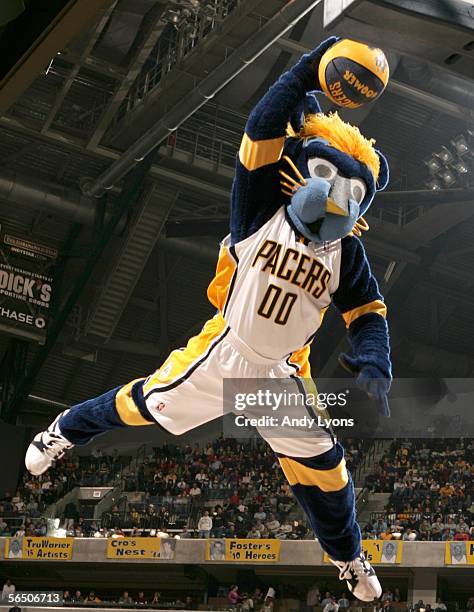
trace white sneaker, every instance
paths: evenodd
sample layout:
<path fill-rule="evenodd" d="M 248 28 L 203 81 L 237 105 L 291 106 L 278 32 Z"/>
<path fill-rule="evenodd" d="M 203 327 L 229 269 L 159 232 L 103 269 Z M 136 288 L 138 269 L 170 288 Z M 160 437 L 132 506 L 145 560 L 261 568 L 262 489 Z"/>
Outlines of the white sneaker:
<path fill-rule="evenodd" d="M 380 598 L 382 592 L 382 588 L 373 568 L 361 553 L 357 558 L 349 562 L 331 560 L 331 562 L 339 568 L 339 580 L 346 580 L 347 586 L 350 592 L 358 599 L 364 602 L 372 602 Z"/>
<path fill-rule="evenodd" d="M 25 463 L 26 467 L 31 474 L 36 476 L 40 475 L 49 469 L 54 461 L 58 460 L 64 455 L 66 450 L 75 446 L 67 440 L 62 434 L 58 425 L 59 419 L 68 412 L 68 409 L 57 416 L 56 418 L 46 430 L 37 434 L 29 446 L 25 458 Z"/>

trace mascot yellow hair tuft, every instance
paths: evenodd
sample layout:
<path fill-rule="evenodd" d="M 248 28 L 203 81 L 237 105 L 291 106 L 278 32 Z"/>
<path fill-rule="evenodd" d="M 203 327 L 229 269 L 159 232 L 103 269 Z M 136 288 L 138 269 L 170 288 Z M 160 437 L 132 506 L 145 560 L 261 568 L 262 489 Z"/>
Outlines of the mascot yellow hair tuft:
<path fill-rule="evenodd" d="M 351 156 L 368 167 L 371 171 L 377 181 L 380 171 L 380 159 L 374 147 L 375 139 L 368 139 L 363 136 L 357 127 L 343 121 L 339 116 L 337 112 L 326 115 L 321 113 L 306 115 L 303 127 L 298 134 L 289 125 L 287 133 L 289 137 L 303 138 L 320 137 L 327 141 L 329 145 Z"/>

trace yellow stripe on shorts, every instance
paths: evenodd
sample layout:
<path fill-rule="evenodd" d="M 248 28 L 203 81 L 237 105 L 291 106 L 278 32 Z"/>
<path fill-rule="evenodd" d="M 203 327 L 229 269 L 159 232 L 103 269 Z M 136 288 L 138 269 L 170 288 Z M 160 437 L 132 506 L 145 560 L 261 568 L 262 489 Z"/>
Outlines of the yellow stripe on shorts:
<path fill-rule="evenodd" d="M 279 461 L 285 475 L 290 485 L 299 484 L 309 486 L 316 486 L 324 492 L 332 492 L 339 491 L 347 485 L 348 481 L 348 474 L 345 459 L 342 459 L 338 465 L 334 469 L 324 470 L 314 469 L 300 463 L 294 459 L 287 457 L 279 457 Z"/>
<path fill-rule="evenodd" d="M 125 385 L 117 392 L 115 399 L 115 406 L 118 414 L 123 423 L 130 426 L 135 426 L 152 425 L 154 423 L 147 420 L 142 416 L 132 397 L 132 388 L 134 384 L 145 379 L 137 379 Z"/>
<path fill-rule="evenodd" d="M 174 383 L 182 379 L 191 368 L 203 358 L 211 346 L 226 329 L 226 323 L 220 312 L 212 319 L 206 322 L 201 332 L 189 340 L 185 348 L 172 351 L 159 370 L 158 370 L 148 378 L 143 386 L 143 392 L 145 397 L 151 392 Z"/>

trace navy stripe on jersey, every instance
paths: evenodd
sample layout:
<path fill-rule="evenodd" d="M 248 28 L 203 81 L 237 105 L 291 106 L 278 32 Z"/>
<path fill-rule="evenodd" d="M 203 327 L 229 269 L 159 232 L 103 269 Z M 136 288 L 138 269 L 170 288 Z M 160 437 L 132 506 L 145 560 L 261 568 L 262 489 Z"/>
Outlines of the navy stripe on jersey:
<path fill-rule="evenodd" d="M 231 296 L 234 289 L 235 283 L 237 277 L 239 260 L 236 251 L 234 244 L 228 248 L 231 255 L 236 263 L 236 267 L 233 273 L 225 303 L 223 310 L 222 315 L 225 318 L 227 307 L 230 301 Z"/>

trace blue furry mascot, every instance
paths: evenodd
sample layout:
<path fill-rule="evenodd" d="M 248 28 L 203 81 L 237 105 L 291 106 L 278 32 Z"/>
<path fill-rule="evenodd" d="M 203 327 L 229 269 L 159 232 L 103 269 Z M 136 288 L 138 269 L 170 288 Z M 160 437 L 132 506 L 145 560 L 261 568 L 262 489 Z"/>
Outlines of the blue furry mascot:
<path fill-rule="evenodd" d="M 379 402 L 384 416 L 389 416 L 387 397 L 392 376 L 385 305 L 358 236 L 365 223 L 362 217 L 372 203 L 376 192 L 388 185 L 387 161 L 356 128 L 342 121 L 337 114 L 322 115 L 313 92 L 321 90 L 317 71 L 323 53 L 338 40 L 331 37 L 282 75 L 250 113 L 239 152 L 232 192 L 231 231 L 222 243 L 215 277 L 208 288 L 208 296 L 217 313 L 183 349 L 173 351 L 157 371 L 75 406 L 59 415 L 47 430 L 36 435 L 27 452 L 26 464 L 31 474 L 41 474 L 70 447 L 86 443 L 99 434 L 115 428 L 156 424 L 177 436 L 223 414 L 224 380 L 263 379 L 290 381 L 302 394 L 311 391 L 310 346 L 331 301 L 346 322 L 351 353 L 341 356 L 341 363 L 355 375 L 359 386 Z M 323 428 L 298 436 L 283 428 L 277 437 L 268 437 L 265 429 L 259 429 L 278 456 L 282 468 L 321 545 L 339 571 L 352 593 L 362 601 L 373 601 L 381 595 L 381 587 L 373 569 L 361 553 L 360 531 L 355 517 L 353 484 L 344 461 L 344 452 L 331 431 Z"/>

